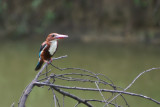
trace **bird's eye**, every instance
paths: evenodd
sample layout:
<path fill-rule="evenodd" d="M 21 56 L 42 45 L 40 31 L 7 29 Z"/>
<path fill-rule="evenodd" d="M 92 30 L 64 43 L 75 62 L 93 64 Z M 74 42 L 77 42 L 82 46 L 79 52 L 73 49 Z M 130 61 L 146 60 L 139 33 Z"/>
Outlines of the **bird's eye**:
<path fill-rule="evenodd" d="M 52 35 L 53 38 L 55 35 Z"/>

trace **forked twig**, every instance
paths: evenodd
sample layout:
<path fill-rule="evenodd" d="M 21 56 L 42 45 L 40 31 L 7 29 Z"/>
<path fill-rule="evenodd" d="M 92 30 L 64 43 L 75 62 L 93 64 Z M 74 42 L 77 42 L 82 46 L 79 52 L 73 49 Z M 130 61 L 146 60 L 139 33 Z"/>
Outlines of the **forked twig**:
<path fill-rule="evenodd" d="M 160 69 L 160 68 L 152 68 L 150 69 L 149 69 L 140 73 L 137 77 L 133 78 L 135 79 L 122 91 L 125 91 L 131 87 L 139 77 L 145 73 L 150 72 L 150 71 Z M 106 103 L 104 107 L 106 106 L 120 95 L 122 94 L 120 93 L 116 95 L 116 96 Z M 156 104 L 160 104 L 159 102 Z M 147 97 L 146 96 L 146 98 L 147 98 Z M 149 99 L 150 99 L 150 98 L 149 97 Z"/>
<path fill-rule="evenodd" d="M 48 89 L 52 89 L 53 97 L 55 105 L 55 107 L 60 107 L 61 104 L 59 103 L 60 99 L 59 95 L 58 96 L 58 97 L 55 95 L 59 94 L 61 94 L 62 95 L 63 107 L 65 106 L 65 103 L 64 103 L 66 99 L 64 97 L 66 96 L 77 101 L 77 102 L 74 107 L 76 107 L 83 103 L 85 105 L 88 107 L 93 107 L 93 106 L 92 102 L 103 103 L 104 105 L 104 107 L 107 106 L 112 105 L 116 107 L 120 107 L 122 106 L 118 104 L 118 101 L 113 102 L 113 100 L 116 100 L 118 96 L 121 96 L 127 106 L 129 107 L 129 105 L 123 94 L 144 98 L 154 102 L 158 104 L 160 104 L 160 102 L 154 99 L 144 95 L 130 92 L 125 91 L 130 88 L 140 76 L 147 72 L 149 72 L 156 69 L 160 69 L 160 68 L 152 68 L 141 73 L 125 88 L 124 89 L 118 86 L 114 85 L 112 81 L 109 78 L 102 74 L 98 74 L 91 72 L 91 71 L 79 68 L 60 68 L 52 64 L 51 65 L 57 69 L 64 72 L 57 72 L 61 74 L 56 74 L 51 73 L 52 69 L 49 70 L 46 68 L 48 65 L 46 62 L 41 69 L 37 74 L 30 84 L 26 87 L 20 98 L 18 105 L 20 107 L 25 107 L 25 103 L 30 93 L 35 86 L 41 87 L 42 86 L 46 86 L 50 88 Z M 69 89 L 70 90 L 78 90 L 78 93 L 81 93 L 85 91 L 86 93 L 95 92 L 96 95 L 98 95 L 97 92 L 99 92 L 99 93 L 103 99 L 103 100 L 96 99 L 95 97 L 90 99 L 91 98 L 82 98 L 80 97 L 76 94 L 70 93 Z M 68 56 L 63 56 L 56 58 L 52 58 L 52 60 L 55 60 L 67 57 Z M 55 85 L 59 82 L 56 81 L 63 81 L 64 84 L 60 85 Z M 86 86 L 89 86 L 91 85 L 95 87 L 88 87 L 82 86 L 85 82 L 85 84 L 91 84 Z M 70 86 L 65 84 L 68 83 L 74 83 Z M 109 93 L 112 95 L 109 95 L 105 96 L 105 93 Z M 41 72 L 45 71 L 46 70 L 45 74 Z M 81 86 L 81 87 L 77 85 L 81 84 Z M 57 93 L 55 94 L 55 91 L 59 93 Z"/>

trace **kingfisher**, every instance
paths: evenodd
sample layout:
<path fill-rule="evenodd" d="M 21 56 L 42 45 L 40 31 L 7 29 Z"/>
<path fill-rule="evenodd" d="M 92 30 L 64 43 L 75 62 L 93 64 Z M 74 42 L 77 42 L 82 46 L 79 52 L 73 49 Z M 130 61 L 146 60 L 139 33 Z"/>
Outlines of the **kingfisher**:
<path fill-rule="evenodd" d="M 43 42 L 40 47 L 39 54 L 39 60 L 37 65 L 35 69 L 35 71 L 39 70 L 44 62 L 47 62 L 49 65 L 49 61 L 52 61 L 52 57 L 55 53 L 57 49 L 58 45 L 58 40 L 61 39 L 69 37 L 67 36 L 69 35 L 65 35 L 56 33 L 51 33 L 47 36 L 46 41 Z"/>

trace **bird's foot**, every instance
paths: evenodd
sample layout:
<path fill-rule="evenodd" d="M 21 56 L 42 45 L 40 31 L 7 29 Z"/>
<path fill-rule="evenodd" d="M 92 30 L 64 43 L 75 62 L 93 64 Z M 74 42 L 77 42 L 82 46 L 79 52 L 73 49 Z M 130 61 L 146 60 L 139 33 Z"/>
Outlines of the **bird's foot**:
<path fill-rule="evenodd" d="M 50 61 L 45 60 L 44 62 L 48 64 L 50 64 L 52 62 Z"/>
<path fill-rule="evenodd" d="M 51 58 L 49 62 L 51 63 L 53 61 L 52 58 Z"/>
<path fill-rule="evenodd" d="M 44 61 L 48 64 L 51 64 L 52 60 L 53 59 L 48 60 L 50 61 L 46 60 Z"/>

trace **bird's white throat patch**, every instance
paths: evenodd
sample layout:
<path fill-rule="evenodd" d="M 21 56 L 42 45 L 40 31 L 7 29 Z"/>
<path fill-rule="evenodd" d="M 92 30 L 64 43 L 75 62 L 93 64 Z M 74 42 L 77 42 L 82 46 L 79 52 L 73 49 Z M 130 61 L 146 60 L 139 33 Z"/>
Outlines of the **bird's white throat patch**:
<path fill-rule="evenodd" d="M 57 47 L 57 40 L 52 40 L 54 41 L 50 41 L 51 43 L 49 50 L 49 52 L 52 56 L 55 52 Z"/>

